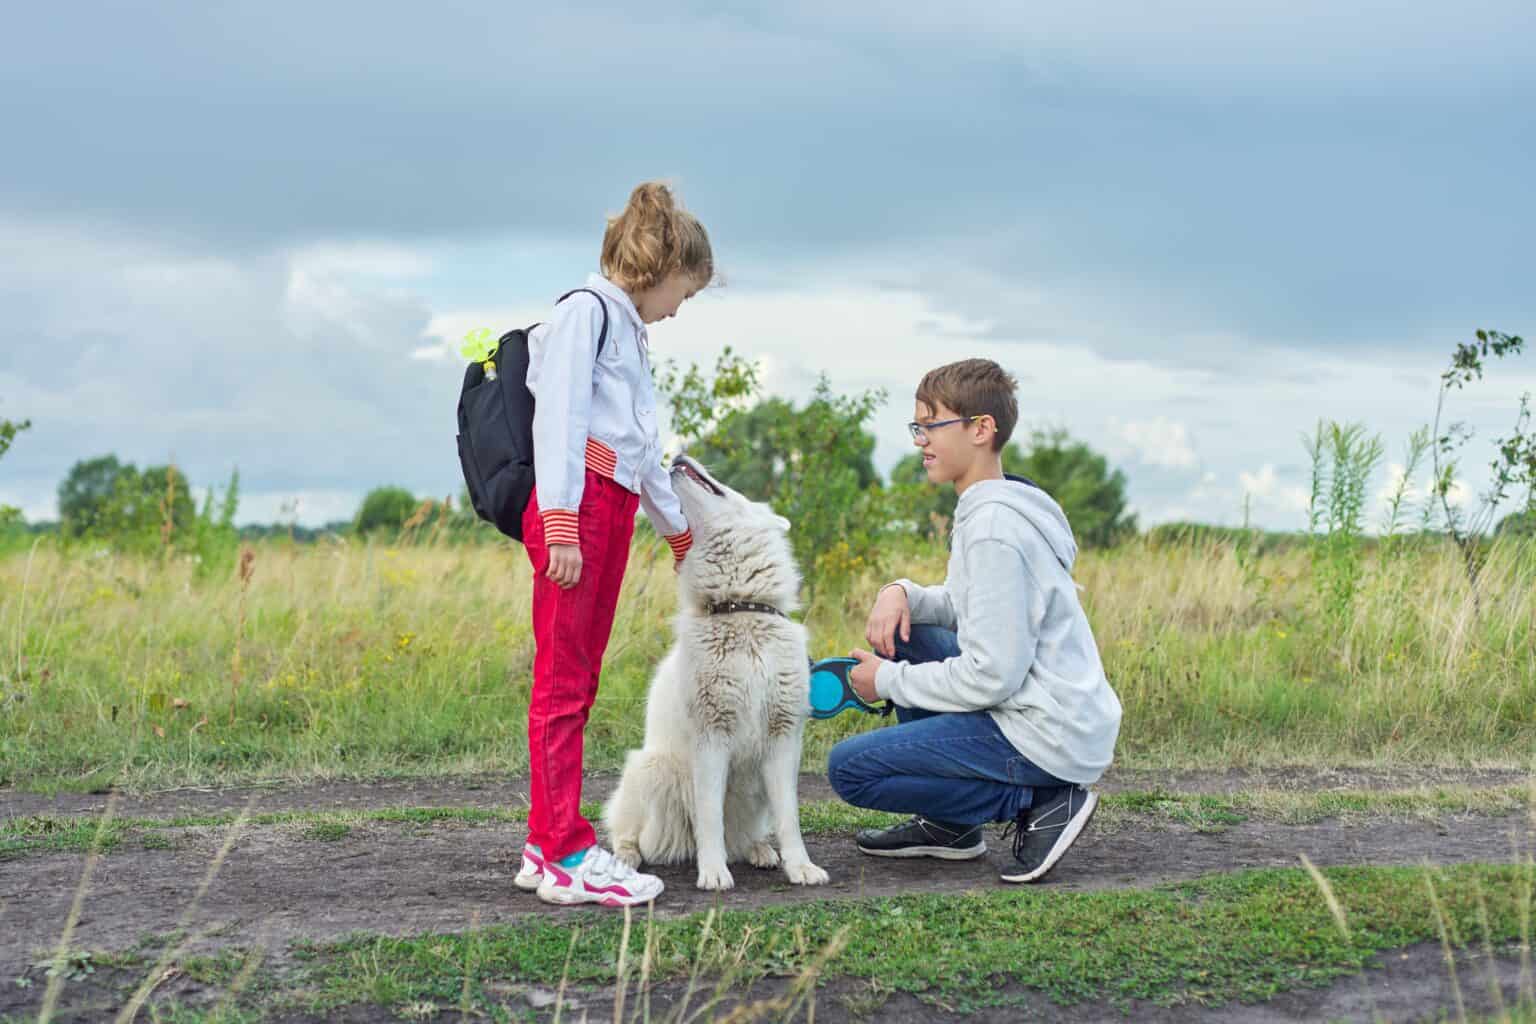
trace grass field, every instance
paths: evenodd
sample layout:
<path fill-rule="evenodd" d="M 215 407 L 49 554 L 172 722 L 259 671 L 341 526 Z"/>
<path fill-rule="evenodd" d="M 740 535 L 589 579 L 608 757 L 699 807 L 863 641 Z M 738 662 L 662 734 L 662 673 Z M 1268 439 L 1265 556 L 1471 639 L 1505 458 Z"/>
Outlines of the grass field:
<path fill-rule="evenodd" d="M 1529 1022 L 1533 790 L 1528 781 L 1457 787 L 1457 768 L 1536 769 L 1536 551 L 1516 544 L 1495 546 L 1475 600 L 1455 549 L 1429 542 L 1365 547 L 1341 607 L 1335 569 L 1315 564 L 1307 544 L 1249 550 L 1230 535 L 1170 544 L 1164 538 L 1084 553 L 1075 573 L 1124 715 L 1116 768 L 1167 771 L 1242 769 L 1261 787 L 1266 769 L 1438 769 L 1449 784 L 1412 789 L 1248 789 L 1224 794 L 1148 788 L 1108 793 L 1080 863 L 1105 889 L 999 887 L 984 866 L 974 882 L 945 886 L 860 863 L 846 845 L 850 830 L 887 817 L 809 798 L 801 810 L 808 842 L 855 888 L 802 900 L 769 878 L 744 878 L 750 909 L 699 911 L 687 876 L 668 881 L 669 908 L 653 920 L 611 914 L 539 915 L 537 900 L 518 902 L 497 864 L 519 838 L 523 808 L 511 802 L 351 810 L 284 804 L 297 789 L 263 789 L 259 811 L 97 817 L 7 813 L 0 822 L 0 914 L 41 930 L 0 941 L 0 1021 L 114 1018 L 131 1010 L 142 1020 L 946 1020 L 955 1014 L 1094 1013 L 1173 1020 L 1196 1008 L 1262 1003 L 1304 1016 L 1413 983 L 1412 1012 Z M 519 775 L 532 651 L 529 567 L 516 546 L 347 542 L 253 547 L 247 573 L 209 579 L 187 560 L 56 548 L 47 542 L 0 559 L 0 786 L 41 793 L 352 778 Z M 640 742 L 648 675 L 669 644 L 674 579 L 659 541 L 637 546 L 587 737 L 587 764 L 611 771 Z M 817 656 L 843 652 L 861 642 L 873 591 L 894 574 L 937 581 L 946 556 L 939 550 L 887 556 L 848 586 L 821 585 L 802 612 Z M 271 947 L 255 919 L 340 870 L 382 879 L 366 900 L 326 901 L 327 913 L 375 912 L 363 933 L 308 941 L 302 913 Z M 849 715 L 807 728 L 805 770 L 850 730 L 880 725 Z M 376 926 L 396 914 L 437 922 L 421 890 L 451 893 L 447 931 L 414 925 L 409 935 L 385 935 Z M 71 939 L 73 906 L 95 907 L 94 935 L 145 928 L 138 944 Z M 1194 843 L 1218 873 L 1162 886 L 1151 858 L 1174 870 Z M 1433 860 L 1442 835 L 1462 843 L 1445 864 L 1389 867 L 1402 842 Z M 1360 867 L 1250 869 L 1254 865 L 1295 863 L 1309 844 Z M 91 863 L 150 892 L 176 893 L 160 910 L 156 899 L 92 881 Z M 288 897 L 266 894 L 267 859 L 301 875 Z M 199 922 L 198 900 L 242 925 Z"/>
<path fill-rule="evenodd" d="M 520 771 L 525 763 L 523 731 L 533 649 L 529 618 L 530 570 L 517 546 L 392 546 L 354 542 L 301 546 L 272 542 L 255 547 L 251 575 L 199 583 L 189 562 L 40 547 L 0 562 L 0 782 L 30 788 L 87 788 L 113 781 L 134 788 L 261 779 Z M 1447 545 L 1374 552 L 1366 559 L 1348 616 L 1327 611 L 1305 549 L 1248 556 L 1221 541 L 1159 546 L 1144 541 L 1082 555 L 1076 574 L 1111 680 L 1126 707 L 1116 763 L 1132 767 L 1269 766 L 1289 764 L 1530 765 L 1536 762 L 1536 560 L 1529 545 L 1496 547 L 1474 603 L 1456 552 Z M 668 644 L 675 591 L 658 543 L 634 552 L 586 744 L 589 767 L 611 770 L 641 737 L 641 707 L 649 674 Z M 844 588 L 821 587 L 804 613 L 817 656 L 845 652 L 861 639 L 868 601 L 890 572 L 936 581 L 944 574 L 941 550 L 887 562 Z M 809 728 L 804 765 L 813 771 L 846 731 L 875 724 L 845 716 Z"/>

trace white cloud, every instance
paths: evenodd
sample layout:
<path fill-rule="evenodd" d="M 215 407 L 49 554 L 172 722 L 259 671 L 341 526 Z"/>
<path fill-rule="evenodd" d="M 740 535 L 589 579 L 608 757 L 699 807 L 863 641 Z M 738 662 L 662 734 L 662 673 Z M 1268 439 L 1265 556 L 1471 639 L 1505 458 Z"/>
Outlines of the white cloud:
<path fill-rule="evenodd" d="M 430 274 L 437 264 L 430 252 L 422 248 L 387 242 L 345 242 L 323 241 L 300 246 L 290 252 L 290 265 L 296 273 L 324 277 L 366 278 L 377 281 L 419 278 Z"/>
<path fill-rule="evenodd" d="M 1162 415 L 1147 421 L 1120 422 L 1118 418 L 1110 417 L 1109 430 L 1123 441 L 1125 446 L 1120 451 L 1137 455 L 1141 464 L 1176 469 L 1193 468 L 1200 462 L 1192 445 L 1188 430 L 1184 423 L 1171 420 Z"/>
<path fill-rule="evenodd" d="M 1466 510 L 1472 506 L 1475 497 L 1472 489 L 1464 479 L 1455 478 L 1446 492 L 1446 502 L 1459 509 Z"/>
<path fill-rule="evenodd" d="M 1239 483 L 1242 491 L 1257 501 L 1282 509 L 1293 511 L 1304 511 L 1308 506 L 1310 498 L 1308 491 L 1304 488 L 1283 483 L 1273 464 L 1266 463 L 1255 473 L 1244 471 L 1238 474 Z"/>
<path fill-rule="evenodd" d="M 432 496 L 457 492 L 461 482 L 451 434 L 461 366 L 457 341 L 471 327 L 502 329 L 547 317 L 549 299 L 581 279 L 574 269 L 562 286 L 499 271 L 466 290 L 457 269 L 446 283 L 440 255 L 338 248 L 213 258 L 152 243 L 52 227 L 18 235 L 24 244 L 0 255 L 0 294 L 24 282 L 0 335 L 0 407 L 9 418 L 36 422 L 5 458 L 4 499 L 37 519 L 51 516 L 54 489 L 74 461 L 110 451 L 141 465 L 175 457 L 196 485 L 220 484 L 237 465 L 248 492 L 240 518 L 277 516 L 283 501 L 300 495 L 302 523 L 346 517 L 368 487 L 393 482 Z M 1126 327 L 1115 357 L 1098 353 L 1076 332 L 1104 307 L 1101 295 L 1038 334 L 1000 333 L 989 306 L 948 307 L 915 280 L 891 282 L 873 254 L 865 265 L 738 267 L 729 288 L 708 291 L 652 331 L 652 355 L 711 366 L 725 344 L 758 362 L 767 392 L 803 402 L 822 371 L 839 394 L 883 386 L 891 398 L 873 418 L 877 466 L 884 471 L 911 448 L 905 429 L 917 380 L 932 366 L 973 355 L 994 358 L 1020 378 L 1021 435 L 1033 424 L 1060 425 L 1126 469 L 1131 499 L 1148 525 L 1174 517 L 1231 523 L 1241 519 L 1244 492 L 1252 493 L 1254 522 L 1282 530 L 1301 527 L 1306 502 L 1299 435 L 1320 417 L 1362 420 L 1391 441 L 1406 437 L 1434 399 L 1422 386 L 1436 367 L 1405 356 L 1386 370 L 1371 359 L 1310 355 L 1298 370 L 1296 357 L 1229 336 L 1221 344 L 1241 372 L 1165 365 L 1133 357 L 1141 338 Z M 1485 439 L 1507 428 L 1508 396 L 1536 382 L 1507 373 L 1490 379 L 1454 411 L 1481 428 L 1465 464 L 1477 466 Z M 1474 479 L 1459 485 L 1456 500 L 1467 501 Z"/>

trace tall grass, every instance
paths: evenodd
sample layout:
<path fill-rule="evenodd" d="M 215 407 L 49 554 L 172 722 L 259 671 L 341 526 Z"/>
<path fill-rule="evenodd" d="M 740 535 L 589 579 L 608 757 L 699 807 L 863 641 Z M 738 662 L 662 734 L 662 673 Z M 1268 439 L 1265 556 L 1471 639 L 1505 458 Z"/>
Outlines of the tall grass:
<path fill-rule="evenodd" d="M 334 543 L 304 548 L 276 540 L 256 547 L 251 574 L 201 582 L 187 560 L 62 550 L 49 543 L 0 560 L 0 781 L 44 787 L 93 785 L 111 779 L 142 786 L 264 778 L 521 770 L 533 644 L 529 622 L 530 570 L 519 547 Z M 1110 678 L 1125 706 L 1119 763 L 1141 767 L 1318 763 L 1533 765 L 1536 756 L 1536 553 L 1529 541 L 1495 545 L 1473 604 L 1455 547 L 1413 539 L 1360 554 L 1347 618 L 1327 613 L 1335 592 L 1314 585 L 1314 559 L 1303 549 L 1255 553 L 1215 536 L 1185 544 L 1135 542 L 1082 555 L 1076 573 Z M 660 541 L 647 541 L 633 553 L 587 741 L 588 765 L 612 769 L 642 737 L 644 692 L 650 673 L 669 644 L 675 584 Z M 804 615 L 817 657 L 846 651 L 861 640 L 868 602 L 889 573 L 936 581 L 943 576 L 943 551 L 923 550 L 868 571 L 845 589 L 821 587 Z M 806 767 L 816 768 L 833 741 L 876 722 L 847 715 L 807 727 Z"/>

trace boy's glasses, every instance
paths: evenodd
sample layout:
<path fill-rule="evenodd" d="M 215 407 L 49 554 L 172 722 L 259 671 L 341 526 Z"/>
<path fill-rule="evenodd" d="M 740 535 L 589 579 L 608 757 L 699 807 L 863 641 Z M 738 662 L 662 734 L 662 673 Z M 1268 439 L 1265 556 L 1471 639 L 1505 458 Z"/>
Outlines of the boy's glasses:
<path fill-rule="evenodd" d="M 913 439 L 920 442 L 926 442 L 929 431 L 943 426 L 966 422 L 972 422 L 981 418 L 985 413 L 971 416 L 955 418 L 927 423 L 911 422 L 906 424 Z"/>

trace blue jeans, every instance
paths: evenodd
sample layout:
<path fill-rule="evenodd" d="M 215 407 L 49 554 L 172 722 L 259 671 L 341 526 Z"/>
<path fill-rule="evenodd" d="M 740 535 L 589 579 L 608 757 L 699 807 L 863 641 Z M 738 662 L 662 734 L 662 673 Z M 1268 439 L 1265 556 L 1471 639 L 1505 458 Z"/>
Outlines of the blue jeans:
<path fill-rule="evenodd" d="M 987 822 L 1010 822 L 1031 805 L 1034 789 L 1069 785 L 1033 764 L 1013 747 L 987 711 L 937 712 L 897 706 L 898 724 L 854 736 L 837 744 L 829 754 L 828 773 L 832 787 L 843 800 L 857 807 L 920 815 L 939 824 L 967 827 Z M 895 638 L 895 660 L 916 663 L 942 661 L 960 655 L 956 632 L 932 625 L 912 625 L 909 642 Z"/>

